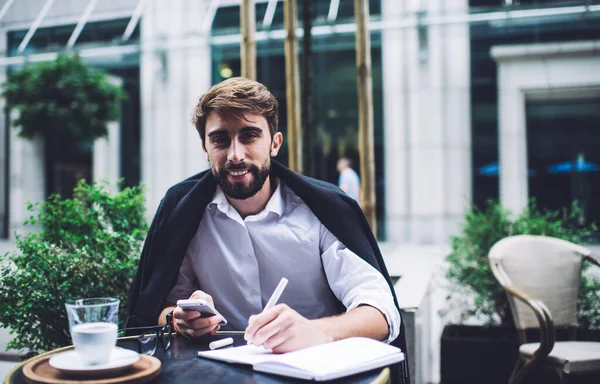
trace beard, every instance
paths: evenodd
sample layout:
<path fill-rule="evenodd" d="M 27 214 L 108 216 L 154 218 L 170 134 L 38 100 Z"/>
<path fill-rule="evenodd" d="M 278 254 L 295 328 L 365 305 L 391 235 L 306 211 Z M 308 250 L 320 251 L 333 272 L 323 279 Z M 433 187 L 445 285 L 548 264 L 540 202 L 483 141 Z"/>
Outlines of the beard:
<path fill-rule="evenodd" d="M 216 180 L 223 191 L 228 197 L 239 200 L 245 200 L 255 195 L 263 186 L 270 173 L 270 162 L 268 157 L 263 164 L 259 167 L 253 164 L 245 162 L 237 164 L 227 164 L 223 169 L 213 169 L 212 172 Z M 231 171 L 243 170 L 248 168 L 248 172 L 252 175 L 250 182 L 242 181 L 238 181 L 230 182 L 228 178 L 228 172 Z"/>

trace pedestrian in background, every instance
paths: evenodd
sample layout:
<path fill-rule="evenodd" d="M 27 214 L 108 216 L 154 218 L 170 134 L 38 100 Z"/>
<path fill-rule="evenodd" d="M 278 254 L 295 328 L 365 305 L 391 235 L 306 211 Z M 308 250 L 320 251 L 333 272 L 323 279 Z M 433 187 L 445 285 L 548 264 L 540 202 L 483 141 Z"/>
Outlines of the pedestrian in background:
<path fill-rule="evenodd" d="M 347 158 L 343 157 L 338 160 L 337 166 L 337 170 L 340 174 L 339 176 L 338 185 L 347 195 L 351 197 L 355 200 L 360 204 L 360 180 L 358 175 L 352 168 L 352 161 Z"/>

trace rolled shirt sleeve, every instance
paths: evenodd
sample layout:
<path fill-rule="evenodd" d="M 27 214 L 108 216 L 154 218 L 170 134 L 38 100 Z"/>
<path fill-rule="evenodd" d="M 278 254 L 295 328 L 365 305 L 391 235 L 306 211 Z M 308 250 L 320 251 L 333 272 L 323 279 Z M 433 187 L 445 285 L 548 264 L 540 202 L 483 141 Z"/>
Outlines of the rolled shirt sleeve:
<path fill-rule="evenodd" d="M 320 241 L 323 267 L 329 284 L 334 294 L 349 311 L 362 304 L 368 305 L 377 309 L 385 316 L 389 331 L 387 342 L 391 342 L 398 336 L 401 320 L 399 312 L 395 305 L 389 285 L 381 273 L 345 246 L 321 224 Z"/>

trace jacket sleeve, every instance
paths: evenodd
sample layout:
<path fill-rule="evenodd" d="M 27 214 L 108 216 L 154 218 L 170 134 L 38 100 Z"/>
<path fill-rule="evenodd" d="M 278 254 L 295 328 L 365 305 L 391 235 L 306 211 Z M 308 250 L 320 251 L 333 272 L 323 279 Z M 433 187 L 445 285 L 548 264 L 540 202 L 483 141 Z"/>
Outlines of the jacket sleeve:
<path fill-rule="evenodd" d="M 156 255 L 153 251 L 157 246 L 159 238 L 159 233 L 162 226 L 168 216 L 168 210 L 165 203 L 165 198 L 163 198 L 152 221 L 142 249 L 141 257 L 138 264 L 138 268 L 131 285 L 128 300 L 128 315 L 126 323 L 126 327 L 132 327 L 148 325 L 155 323 L 155 320 L 148 319 L 144 319 L 144 316 L 139 313 L 137 306 L 141 295 L 149 280 L 151 273 L 151 266 L 154 262 Z"/>

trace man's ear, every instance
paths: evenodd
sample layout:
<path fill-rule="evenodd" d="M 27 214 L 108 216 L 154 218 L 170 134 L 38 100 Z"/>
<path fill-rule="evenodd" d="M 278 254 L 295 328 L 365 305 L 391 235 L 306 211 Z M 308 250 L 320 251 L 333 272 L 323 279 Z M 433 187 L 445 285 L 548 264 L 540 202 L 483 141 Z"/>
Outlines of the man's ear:
<path fill-rule="evenodd" d="M 283 141 L 283 137 L 281 132 L 277 132 L 273 137 L 271 147 L 270 155 L 271 157 L 275 157 L 278 153 L 278 152 L 281 147 Z"/>

